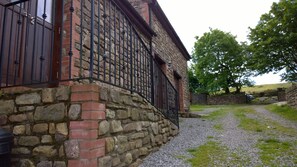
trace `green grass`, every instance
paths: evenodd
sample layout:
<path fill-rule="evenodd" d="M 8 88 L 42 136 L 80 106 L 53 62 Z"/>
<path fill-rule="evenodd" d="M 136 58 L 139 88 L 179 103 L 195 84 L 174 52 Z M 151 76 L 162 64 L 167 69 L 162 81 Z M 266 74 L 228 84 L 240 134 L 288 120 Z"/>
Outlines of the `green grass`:
<path fill-rule="evenodd" d="M 215 124 L 213 128 L 218 131 L 224 130 L 223 129 L 223 128 L 222 124 Z"/>
<path fill-rule="evenodd" d="M 242 92 L 245 92 L 250 94 L 263 92 L 271 90 L 277 90 L 279 88 L 288 88 L 292 86 L 292 83 L 280 83 L 278 84 L 271 84 L 257 85 L 250 87 L 242 87 Z"/>
<path fill-rule="evenodd" d="M 297 133 L 295 129 L 287 127 L 285 127 L 279 124 L 278 122 L 267 119 L 255 120 L 257 119 L 248 118 L 246 115 L 247 113 L 252 114 L 257 114 L 253 109 L 249 108 L 238 108 L 234 113 L 235 116 L 240 120 L 239 127 L 245 130 L 257 132 L 264 132 L 271 135 L 276 134 L 280 134 L 289 136 L 293 136 L 297 135 Z"/>
<path fill-rule="evenodd" d="M 219 164 L 226 166 L 238 166 L 238 165 L 242 166 L 246 166 L 248 165 L 250 161 L 248 157 L 242 156 L 240 156 L 235 153 L 231 153 L 229 149 L 225 146 L 223 146 L 219 143 L 215 141 L 208 141 L 208 142 L 203 145 L 202 145 L 197 148 L 188 150 L 189 153 L 192 154 L 193 158 L 186 160 L 194 167 L 199 167 L 216 166 Z"/>
<path fill-rule="evenodd" d="M 297 162 L 296 151 L 296 147 L 292 146 L 294 145 L 288 142 L 282 142 L 276 139 L 271 138 L 273 139 L 260 140 L 258 141 L 257 146 L 257 147 L 260 151 L 260 158 L 264 165 L 267 166 L 279 166 L 276 164 L 283 164 L 281 161 L 280 163 L 278 158 L 283 156 L 284 155 L 292 156 L 294 160 L 294 162 Z"/>
<path fill-rule="evenodd" d="M 275 113 L 289 120 L 291 120 L 297 122 L 297 110 L 290 107 L 291 106 L 286 105 L 280 106 L 274 105 L 270 105 L 266 107 L 266 109 Z"/>
<path fill-rule="evenodd" d="M 202 111 L 209 108 L 218 108 L 221 106 L 207 105 L 191 105 L 190 107 L 190 111 L 193 112 L 197 112 Z"/>
<path fill-rule="evenodd" d="M 257 132 L 261 132 L 265 130 L 266 128 L 266 126 L 259 121 L 257 120 L 246 117 L 246 113 L 255 114 L 255 111 L 253 109 L 249 108 L 240 108 L 234 111 L 234 115 L 240 120 L 239 127 L 245 130 L 247 130 Z"/>
<path fill-rule="evenodd" d="M 222 109 L 221 109 L 214 111 L 207 115 L 201 117 L 206 119 L 213 120 L 218 119 L 223 117 L 227 114 L 226 110 Z"/>
<path fill-rule="evenodd" d="M 208 141 L 207 143 L 195 149 L 189 149 L 188 152 L 192 154 L 195 157 L 187 160 L 190 162 L 193 167 L 200 167 L 211 166 L 214 164 L 214 160 L 223 162 L 226 161 L 227 157 L 227 155 L 226 148 L 222 147 L 219 143 L 212 141 Z"/>

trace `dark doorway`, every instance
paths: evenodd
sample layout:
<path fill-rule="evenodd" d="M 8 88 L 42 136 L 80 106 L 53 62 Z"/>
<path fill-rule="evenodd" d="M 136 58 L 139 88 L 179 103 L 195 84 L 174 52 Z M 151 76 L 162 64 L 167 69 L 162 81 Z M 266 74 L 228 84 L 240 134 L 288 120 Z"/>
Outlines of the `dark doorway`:
<path fill-rule="evenodd" d="M 1 87 L 17 85 L 28 85 L 42 83 L 48 83 L 57 79 L 53 77 L 53 67 L 59 54 L 57 49 L 53 49 L 55 42 L 57 42 L 56 38 L 57 31 L 55 27 L 60 22 L 55 22 L 55 13 L 57 6 L 62 5 L 53 0 L 9 0 L 0 0 L 1 6 L 0 12 L 1 12 L 0 20 L 2 25 L 0 29 L 1 37 L 0 47 L 1 51 L 0 53 L 1 57 Z"/>
<path fill-rule="evenodd" d="M 175 70 L 174 72 L 174 79 L 175 83 L 173 84 L 175 84 L 175 88 L 178 94 L 178 103 L 179 111 L 184 112 L 184 107 L 183 100 L 184 102 L 183 95 L 183 89 L 182 82 L 182 78 Z"/>

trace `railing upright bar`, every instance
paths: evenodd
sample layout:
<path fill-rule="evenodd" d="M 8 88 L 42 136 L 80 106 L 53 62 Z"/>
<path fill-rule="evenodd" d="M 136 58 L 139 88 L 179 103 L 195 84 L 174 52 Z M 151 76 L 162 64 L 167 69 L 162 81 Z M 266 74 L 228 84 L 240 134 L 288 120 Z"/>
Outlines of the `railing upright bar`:
<path fill-rule="evenodd" d="M 132 26 L 130 22 L 129 26 L 130 24 L 130 33 L 129 31 L 130 39 L 130 91 L 132 95 L 133 92 L 133 53 L 132 48 L 133 50 L 132 42 L 133 44 L 132 35 Z"/>
<path fill-rule="evenodd" d="M 72 77 L 72 61 L 73 51 L 72 52 L 73 43 L 72 45 L 73 39 L 73 33 L 72 35 L 73 31 L 72 33 L 73 29 L 73 15 L 74 9 L 73 4 L 73 0 L 71 0 L 71 5 L 69 9 L 70 13 L 70 35 L 69 42 L 70 44 L 68 56 L 69 56 L 69 60 L 68 79 L 71 79 Z"/>
<path fill-rule="evenodd" d="M 4 42 L 5 34 L 4 34 L 6 30 L 6 17 L 7 7 L 4 8 L 3 25 L 2 23 L 3 29 L 2 27 L 2 32 L 1 37 L 2 35 L 1 44 L 1 48 L 0 52 L 1 51 L 0 55 L 1 53 L 0 58 L 1 62 L 0 63 L 0 87 L 2 87 L 2 76 L 3 76 L 2 72 L 4 57 L 4 49 L 3 51 L 5 44 L 4 46 Z"/>
<path fill-rule="evenodd" d="M 64 19 L 65 18 L 61 17 L 61 21 L 60 36 L 60 50 L 59 65 L 59 71 L 58 76 L 59 80 L 62 80 L 62 69 L 63 63 L 62 65 L 63 51 L 63 41 L 64 37 L 63 39 L 64 33 Z M 66 14 L 64 12 L 64 8 L 65 2 L 66 1 L 62 0 L 62 6 L 61 8 L 62 12 L 61 10 L 62 15 Z M 80 0 L 82 1 L 84 0 Z"/>
<path fill-rule="evenodd" d="M 49 76 L 49 81 L 52 82 L 53 80 L 53 54 L 54 38 L 55 33 L 54 30 L 55 27 L 54 27 L 56 23 L 55 19 L 56 17 L 56 0 L 53 0 L 52 7 L 52 13 L 51 22 L 53 23 L 52 25 L 51 40 L 50 56 L 50 61 L 49 59 L 50 63 L 49 61 L 50 66 L 49 69 L 50 67 Z"/>
<path fill-rule="evenodd" d="M 114 10 L 114 17 L 113 21 L 114 25 L 114 73 L 113 71 L 114 79 L 114 83 L 116 86 L 117 82 L 116 72 L 117 70 L 117 56 L 118 58 L 117 53 L 117 29 L 116 22 L 117 12 L 115 7 Z"/>
<path fill-rule="evenodd" d="M 21 41 L 19 38 L 20 36 L 20 27 L 22 23 L 21 18 L 21 8 L 20 6 L 18 15 L 17 28 L 17 41 L 16 39 L 17 45 L 15 49 L 16 49 L 15 53 L 16 51 L 14 62 L 14 79 L 13 83 L 15 86 L 16 82 L 17 74 L 19 62 L 19 45 Z"/>
<path fill-rule="evenodd" d="M 106 49 L 106 20 L 107 16 L 106 11 L 106 0 L 104 0 L 103 10 L 105 11 L 103 13 L 104 17 L 103 15 L 104 21 L 104 42 L 103 47 L 104 45 L 103 61 L 104 61 L 103 64 L 104 62 L 103 67 L 103 80 L 106 81 L 106 60 L 107 56 Z"/>
<path fill-rule="evenodd" d="M 84 17 L 83 8 L 84 0 L 80 0 L 80 17 L 81 15 L 80 24 L 80 36 L 79 43 L 80 41 L 79 51 L 79 76 L 82 77 L 83 77 L 83 73 L 82 60 L 82 53 L 83 55 L 82 50 L 83 34 L 83 21 Z"/>
<path fill-rule="evenodd" d="M 23 77 L 22 82 L 24 85 L 25 81 L 26 75 L 28 73 L 24 72 L 26 71 L 27 63 L 28 52 L 29 36 L 30 21 L 29 20 L 27 16 L 26 18 L 26 27 L 25 42 L 26 40 L 25 45 L 25 53 L 24 58 L 23 73 Z M 27 14 L 31 9 L 31 1 L 29 1 L 28 3 Z"/>
<path fill-rule="evenodd" d="M 41 44 L 42 42 L 41 47 L 41 54 L 39 58 L 40 62 L 40 69 L 39 78 L 39 82 L 42 82 L 43 66 L 44 68 L 43 63 L 45 59 L 44 50 L 44 43 L 45 27 L 45 20 L 47 16 L 46 15 L 46 10 L 47 0 L 44 0 L 43 12 L 44 12 L 42 16 L 42 39 L 40 40 L 42 40 Z M 35 19 L 37 19 L 36 17 Z"/>
<path fill-rule="evenodd" d="M 31 69 L 31 84 L 34 79 L 33 76 L 34 78 L 34 71 L 35 71 L 34 67 L 34 63 L 36 51 L 35 49 L 36 47 L 36 40 L 37 24 L 37 13 L 38 9 L 37 11 L 38 5 L 38 1 L 36 1 L 35 6 L 35 10 L 36 8 L 34 18 L 35 18 L 34 21 L 34 28 L 33 43 L 33 52 L 32 59 L 31 64 L 32 62 Z"/>
<path fill-rule="evenodd" d="M 89 72 L 90 70 L 89 79 L 91 83 L 93 80 L 93 70 L 94 66 L 93 68 L 94 62 L 94 0 L 91 0 L 91 26 L 90 24 L 91 28 L 90 41 L 90 68 Z"/>
<path fill-rule="evenodd" d="M 15 6 L 13 6 L 12 11 L 12 17 L 10 27 L 10 31 L 9 40 L 8 45 L 9 43 L 8 57 L 7 55 L 8 59 L 7 62 L 6 77 L 6 85 L 7 87 L 9 82 L 8 79 L 9 81 L 9 77 L 10 61 L 12 56 L 10 56 L 11 54 L 11 46 L 12 36 L 13 28 L 14 16 L 14 12 Z"/>
<path fill-rule="evenodd" d="M 109 40 L 108 49 L 109 55 L 109 59 L 108 64 L 109 62 L 108 80 L 110 84 L 111 82 L 111 61 L 112 55 L 111 51 L 112 43 L 111 34 L 112 28 L 111 13 L 111 1 L 109 1 L 108 10 L 109 20 L 108 18 L 109 27 L 108 25 L 109 33 L 108 31 Z"/>
<path fill-rule="evenodd" d="M 101 16 L 101 0 L 98 0 L 98 37 L 97 52 L 98 58 L 97 62 L 98 60 L 97 67 L 97 79 L 100 79 L 100 59 L 101 55 L 100 57 L 101 51 L 100 47 L 101 39 L 101 20 L 100 22 Z"/>

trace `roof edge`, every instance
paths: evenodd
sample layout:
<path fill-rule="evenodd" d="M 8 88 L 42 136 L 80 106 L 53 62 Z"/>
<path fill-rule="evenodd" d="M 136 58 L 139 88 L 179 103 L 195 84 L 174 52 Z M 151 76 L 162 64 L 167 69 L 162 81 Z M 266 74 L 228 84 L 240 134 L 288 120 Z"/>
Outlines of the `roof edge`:
<path fill-rule="evenodd" d="M 140 15 L 132 5 L 126 0 L 113 0 L 116 5 L 120 8 L 133 24 L 135 24 L 137 28 L 138 29 L 147 37 L 151 40 L 152 38 L 152 36 L 156 36 L 156 34 L 146 22 Z"/>
<path fill-rule="evenodd" d="M 150 2 L 150 6 L 152 10 L 156 15 L 162 25 L 172 39 L 184 56 L 188 61 L 189 59 L 190 61 L 191 57 L 181 40 L 174 29 L 164 12 L 157 1 L 158 0 L 153 0 L 151 4 Z"/>

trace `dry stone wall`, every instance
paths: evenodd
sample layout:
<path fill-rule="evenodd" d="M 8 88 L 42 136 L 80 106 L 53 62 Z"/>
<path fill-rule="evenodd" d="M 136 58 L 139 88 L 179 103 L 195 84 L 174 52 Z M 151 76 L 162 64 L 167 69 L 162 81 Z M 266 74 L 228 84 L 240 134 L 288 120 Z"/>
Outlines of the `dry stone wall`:
<path fill-rule="evenodd" d="M 118 88 L 105 85 L 104 87 L 93 84 L 84 84 L 86 85 L 63 86 L 57 88 L 33 89 L 17 92 L 13 91 L 4 91 L 0 99 L 0 124 L 2 128 L 14 134 L 14 142 L 12 150 L 12 160 L 13 166 L 24 166 L 33 167 L 37 166 L 74 167 L 89 166 L 87 167 L 107 166 L 137 166 L 141 163 L 143 158 L 173 138 L 178 132 L 178 128 L 173 124 L 167 120 L 151 105 L 144 99 L 136 94 L 132 94 L 124 90 Z"/>
<path fill-rule="evenodd" d="M 296 108 L 297 110 L 297 84 L 293 84 L 292 87 L 287 89 L 286 92 L 286 98 L 289 106 L 290 105 L 292 107 Z"/>

